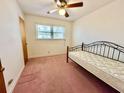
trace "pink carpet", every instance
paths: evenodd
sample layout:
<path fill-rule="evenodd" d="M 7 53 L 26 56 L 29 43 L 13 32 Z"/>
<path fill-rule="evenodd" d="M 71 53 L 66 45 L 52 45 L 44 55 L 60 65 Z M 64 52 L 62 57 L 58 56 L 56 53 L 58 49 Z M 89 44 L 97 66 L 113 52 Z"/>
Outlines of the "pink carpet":
<path fill-rule="evenodd" d="M 120 93 L 118 92 L 91 74 L 86 71 L 86 70 L 79 66 L 75 63 L 70 61 L 69 63 L 66 63 L 66 59 L 65 55 L 57 55 L 59 56 L 45 57 L 38 58 L 32 59 L 30 59 L 23 72 L 13 92 L 14 93 Z"/>

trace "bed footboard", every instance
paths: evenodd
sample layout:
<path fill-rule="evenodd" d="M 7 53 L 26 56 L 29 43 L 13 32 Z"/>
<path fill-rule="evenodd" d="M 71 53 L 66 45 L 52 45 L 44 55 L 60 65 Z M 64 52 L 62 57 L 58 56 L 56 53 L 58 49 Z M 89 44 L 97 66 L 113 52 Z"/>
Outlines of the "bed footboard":
<path fill-rule="evenodd" d="M 67 64 L 68 63 L 69 51 L 69 46 L 67 46 L 67 50 L 66 59 Z"/>
<path fill-rule="evenodd" d="M 66 59 L 67 64 L 68 62 L 69 56 L 69 52 L 76 51 L 83 51 L 84 46 L 83 48 L 84 43 L 81 44 L 83 45 L 80 45 L 72 47 L 67 46 L 67 50 Z"/>

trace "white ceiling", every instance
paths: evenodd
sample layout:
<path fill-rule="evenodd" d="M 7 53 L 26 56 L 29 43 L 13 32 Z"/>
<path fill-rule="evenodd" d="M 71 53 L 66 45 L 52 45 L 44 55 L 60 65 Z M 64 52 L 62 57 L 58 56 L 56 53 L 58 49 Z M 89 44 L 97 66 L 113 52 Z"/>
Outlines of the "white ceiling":
<path fill-rule="evenodd" d="M 50 14 L 47 14 L 47 11 L 51 10 L 56 8 L 56 4 L 55 4 L 54 0 L 17 0 L 24 13 L 29 14 L 41 16 L 44 16 L 53 18 L 62 19 L 70 21 L 73 21 L 81 17 L 82 16 L 86 15 L 105 5 L 110 3 L 111 2 L 115 0 L 66 0 L 70 2 L 68 3 L 78 2 L 83 1 L 84 2 L 84 6 L 79 8 L 77 8 L 67 9 L 68 13 L 69 11 L 70 17 L 68 18 L 63 17 L 65 16 L 60 16 L 58 13 L 58 12 L 48 15 Z"/>

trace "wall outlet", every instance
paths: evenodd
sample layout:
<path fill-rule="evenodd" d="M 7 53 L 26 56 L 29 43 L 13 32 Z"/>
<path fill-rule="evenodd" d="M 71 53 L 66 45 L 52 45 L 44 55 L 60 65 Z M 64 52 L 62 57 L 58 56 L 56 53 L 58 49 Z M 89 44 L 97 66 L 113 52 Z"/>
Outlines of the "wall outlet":
<path fill-rule="evenodd" d="M 12 78 L 10 81 L 9 79 L 8 86 L 10 86 L 12 84 L 13 80 Z"/>
<path fill-rule="evenodd" d="M 48 51 L 48 54 L 50 54 L 50 51 Z"/>

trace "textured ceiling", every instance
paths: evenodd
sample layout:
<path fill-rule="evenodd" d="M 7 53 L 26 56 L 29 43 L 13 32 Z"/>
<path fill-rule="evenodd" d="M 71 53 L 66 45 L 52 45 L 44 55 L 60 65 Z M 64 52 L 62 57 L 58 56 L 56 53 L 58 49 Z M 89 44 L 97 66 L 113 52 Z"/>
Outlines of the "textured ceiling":
<path fill-rule="evenodd" d="M 68 18 L 63 17 L 65 16 L 60 16 L 58 13 L 58 12 L 48 15 L 50 14 L 47 14 L 47 11 L 51 10 L 56 8 L 56 4 L 55 4 L 54 0 L 17 0 L 20 6 L 25 14 L 30 14 L 34 15 L 43 16 L 54 18 L 66 20 L 71 21 L 73 21 L 81 17 L 82 16 L 86 15 L 105 5 L 110 3 L 111 2 L 115 0 L 66 0 L 70 3 L 76 2 L 80 2 L 82 1 L 84 2 L 84 6 L 83 7 L 75 8 L 67 9 L 68 13 L 69 11 L 70 17 Z"/>

